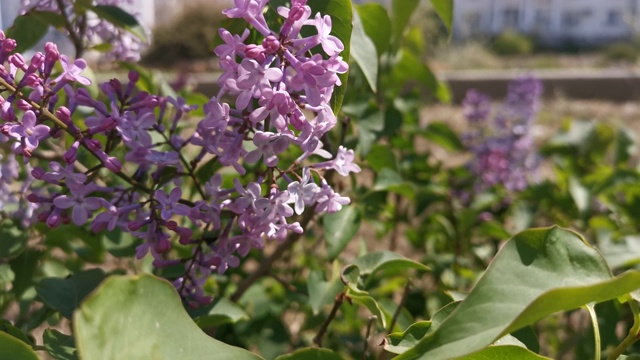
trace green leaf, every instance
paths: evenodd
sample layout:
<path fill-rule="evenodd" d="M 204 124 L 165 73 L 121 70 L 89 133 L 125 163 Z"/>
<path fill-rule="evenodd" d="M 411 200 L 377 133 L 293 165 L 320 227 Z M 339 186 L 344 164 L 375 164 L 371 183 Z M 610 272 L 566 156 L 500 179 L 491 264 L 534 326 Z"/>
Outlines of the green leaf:
<path fill-rule="evenodd" d="M 393 40 L 394 44 L 398 44 L 398 42 L 402 37 L 411 17 L 416 10 L 419 4 L 420 0 L 392 0 L 392 12 Z"/>
<path fill-rule="evenodd" d="M 391 78 L 395 87 L 397 92 L 401 92 L 408 84 L 416 83 L 423 86 L 427 90 L 431 92 L 436 98 L 442 102 L 449 102 L 451 98 L 450 92 L 446 85 L 438 80 L 428 66 L 414 54 L 404 49 L 400 51 L 392 70 Z"/>
<path fill-rule="evenodd" d="M 102 270 L 97 268 L 75 273 L 66 279 L 58 278 L 43 278 L 36 286 L 36 292 L 42 301 L 48 306 L 59 312 L 65 317 L 70 319 L 74 311 L 85 297 L 98 286 L 98 285 L 106 276 Z"/>
<path fill-rule="evenodd" d="M 314 314 L 318 314 L 323 306 L 333 303 L 337 294 L 343 290 L 344 286 L 339 278 L 333 279 L 328 281 L 324 281 L 322 271 L 312 271 L 309 275 L 307 284 L 307 288 L 309 296 L 309 304 L 311 307 Z"/>
<path fill-rule="evenodd" d="M 454 4 L 453 0 L 430 0 L 431 3 L 434 9 L 442 21 L 450 35 L 452 31 L 453 17 L 454 9 L 453 11 Z"/>
<path fill-rule="evenodd" d="M 550 358 L 539 355 L 523 347 L 511 345 L 502 345 L 500 346 L 491 346 L 478 352 L 457 359 L 460 360 L 476 360 L 499 359 L 537 360 L 550 360 Z"/>
<path fill-rule="evenodd" d="M 59 29 L 65 27 L 65 20 L 63 15 L 59 13 L 50 11 L 42 11 L 32 10 L 27 13 L 36 18 L 40 21 L 51 26 Z"/>
<path fill-rule="evenodd" d="M 184 309 L 179 296 L 174 288 L 169 282 L 147 274 L 137 276 L 112 276 L 106 279 L 98 289 L 82 303 L 79 309 L 74 312 L 73 326 L 80 358 L 96 360 L 107 359 L 126 359 L 130 360 L 157 359 L 204 359 L 208 358 L 241 360 L 248 359 L 259 359 L 260 357 L 245 350 L 225 344 L 206 335 L 190 318 Z"/>
<path fill-rule="evenodd" d="M 18 339 L 4 332 L 0 332 L 0 353 L 3 356 L 11 355 L 10 360 L 39 360 L 38 355 L 32 350 L 30 346 Z"/>
<path fill-rule="evenodd" d="M 297 350 L 292 353 L 283 355 L 277 357 L 276 360 L 342 360 L 343 358 L 339 355 L 332 351 L 328 349 L 320 348 L 303 348 Z"/>
<path fill-rule="evenodd" d="M 17 45 L 15 52 L 23 52 L 26 50 L 30 49 L 34 46 L 45 36 L 49 29 L 49 25 L 41 20 L 38 16 L 30 13 L 26 13 L 15 18 L 13 25 L 6 31 L 6 37 L 16 39 Z"/>
<path fill-rule="evenodd" d="M 90 7 L 90 10 L 94 12 L 98 17 L 107 21 L 118 27 L 123 28 L 147 44 L 148 39 L 145 31 L 134 16 L 117 6 L 109 5 L 97 5 Z"/>
<path fill-rule="evenodd" d="M 332 19 L 332 29 L 331 34 L 335 36 L 343 42 L 344 49 L 341 55 L 344 61 L 348 63 L 350 56 L 350 42 L 353 23 L 352 25 L 353 16 L 351 0 L 334 0 L 330 1 L 322 0 L 309 0 L 306 4 L 312 8 L 312 14 L 319 12 L 324 15 L 330 15 Z M 331 107 L 335 114 L 338 115 L 343 101 L 348 79 L 348 73 L 339 75 L 342 85 L 334 88 L 333 94 L 331 100 Z"/>
<path fill-rule="evenodd" d="M 242 308 L 223 297 L 219 297 L 210 305 L 202 307 L 199 311 L 203 311 L 207 312 L 194 318 L 195 323 L 200 327 L 204 329 L 230 323 L 232 324 L 242 320 L 245 320 L 249 318 L 246 312 Z"/>
<path fill-rule="evenodd" d="M 366 158 L 367 162 L 375 172 L 378 172 L 385 168 L 388 168 L 394 170 L 398 170 L 397 161 L 396 156 L 390 146 L 384 145 L 374 145 L 371 149 Z"/>
<path fill-rule="evenodd" d="M 49 354 L 56 360 L 77 360 L 75 344 L 73 336 L 66 335 L 56 330 L 50 329 L 46 329 L 43 335 L 44 346 Z"/>
<path fill-rule="evenodd" d="M 325 237 L 327 252 L 327 257 L 331 260 L 335 259 L 353 238 L 359 229 L 361 221 L 361 212 L 359 208 L 353 205 L 344 207 L 337 213 L 323 215 L 322 221 Z"/>
<path fill-rule="evenodd" d="M 373 41 L 379 58 L 389 47 L 391 36 L 391 21 L 384 6 L 377 3 L 365 3 L 367 4 L 356 5 L 357 14 L 359 15 L 360 21 L 366 35 Z"/>
<path fill-rule="evenodd" d="M 356 259 L 353 263 L 354 265 L 358 266 L 361 275 L 373 274 L 379 271 L 401 271 L 409 269 L 416 269 L 425 271 L 429 270 L 429 267 L 398 254 L 390 251 L 380 251 L 366 254 Z"/>
<path fill-rule="evenodd" d="M 359 290 L 354 290 L 350 286 L 345 294 L 354 302 L 365 306 L 371 313 L 377 317 L 378 323 L 381 328 L 386 328 L 386 324 L 390 319 L 390 315 L 383 310 L 373 297 L 372 297 L 366 292 Z"/>
<path fill-rule="evenodd" d="M 418 321 L 412 325 L 403 332 L 398 332 L 392 333 L 387 336 L 388 342 L 384 347 L 386 351 L 396 354 L 400 354 L 416 345 L 427 333 L 430 329 L 432 325 L 432 321 Z"/>
<path fill-rule="evenodd" d="M 437 330 L 423 338 L 415 347 L 401 355 L 397 359 L 446 359 L 466 355 L 484 348 L 503 336 L 558 311 L 575 309 L 588 303 L 600 302 L 619 297 L 640 288 L 640 271 L 631 271 L 613 278 L 602 256 L 578 234 L 561 227 L 526 230 L 516 235 L 502 247 L 469 295 L 440 326 Z"/>
<path fill-rule="evenodd" d="M 16 257 L 26 248 L 28 239 L 26 231 L 22 231 L 15 226 L 12 221 L 2 221 L 0 224 L 0 262 L 6 261 Z"/>
<path fill-rule="evenodd" d="M 424 133 L 425 138 L 441 146 L 446 150 L 459 151 L 464 149 L 464 146 L 460 140 L 455 132 L 446 124 L 442 122 L 433 122 L 428 125 L 425 130 Z"/>
<path fill-rule="evenodd" d="M 619 129 L 616 135 L 614 164 L 623 164 L 626 162 L 637 152 L 636 137 L 635 133 L 631 129 Z"/>
<path fill-rule="evenodd" d="M 369 85 L 375 94 L 377 91 L 378 69 L 378 57 L 374 43 L 366 34 L 359 16 L 356 11 L 353 15 L 353 30 L 351 36 L 351 43 L 358 44 L 351 49 L 351 57 L 358 65 L 362 71 Z"/>
<path fill-rule="evenodd" d="M 589 208 L 592 195 L 588 189 L 574 176 L 569 177 L 569 191 L 575 203 L 578 210 L 582 213 L 586 212 Z"/>
<path fill-rule="evenodd" d="M 43 254 L 41 251 L 37 250 L 27 249 L 9 263 L 12 271 L 15 276 L 13 283 L 12 291 L 17 298 L 21 298 L 25 291 L 33 285 L 33 278 L 37 268 L 39 261 Z"/>
<path fill-rule="evenodd" d="M 420 321 L 415 323 L 410 326 L 403 332 L 392 333 L 387 336 L 388 342 L 384 349 L 394 354 L 400 354 L 405 352 L 416 345 L 423 337 L 435 331 L 441 324 L 455 309 L 461 302 L 459 301 L 454 301 L 444 306 L 435 313 L 430 321 Z"/>
<path fill-rule="evenodd" d="M 33 345 L 33 341 L 19 328 L 11 324 L 10 320 L 2 319 L 0 322 L 0 331 L 8 334 L 20 340 L 28 345 Z"/>

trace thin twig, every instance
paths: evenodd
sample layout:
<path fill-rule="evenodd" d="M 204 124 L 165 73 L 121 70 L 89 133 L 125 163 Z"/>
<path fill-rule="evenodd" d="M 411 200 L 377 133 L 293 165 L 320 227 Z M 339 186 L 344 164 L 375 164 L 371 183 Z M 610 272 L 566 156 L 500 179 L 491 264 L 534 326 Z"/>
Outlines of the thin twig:
<path fill-rule="evenodd" d="M 341 292 L 336 296 L 333 307 L 329 315 L 325 320 L 325 321 L 315 337 L 314 336 L 313 341 L 318 347 L 322 347 L 323 338 L 327 330 L 329 325 L 336 315 L 339 308 L 345 300 L 349 299 L 344 292 Z"/>
<path fill-rule="evenodd" d="M 370 333 L 371 333 L 371 329 L 373 325 L 377 320 L 377 316 L 373 315 L 369 317 L 367 328 L 367 330 L 364 342 L 364 348 L 362 356 L 362 359 L 365 360 L 368 349 Z"/>
<path fill-rule="evenodd" d="M 407 300 L 410 289 L 410 282 L 407 282 L 404 288 L 404 291 L 400 302 L 390 322 L 387 332 L 388 335 L 392 332 L 396 322 L 406 301 Z"/>

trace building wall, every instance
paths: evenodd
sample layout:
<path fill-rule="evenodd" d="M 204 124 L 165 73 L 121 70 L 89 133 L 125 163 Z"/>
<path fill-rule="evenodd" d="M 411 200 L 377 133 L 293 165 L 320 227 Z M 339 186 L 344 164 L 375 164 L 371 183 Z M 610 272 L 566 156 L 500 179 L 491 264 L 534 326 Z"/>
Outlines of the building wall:
<path fill-rule="evenodd" d="M 640 0 L 478 0 L 455 0 L 454 15 L 454 37 L 459 38 L 469 38 L 479 34 L 493 36 L 510 29 L 538 36 L 542 41 L 553 42 L 573 41 L 585 43 L 595 43 L 633 37 L 637 33 L 639 20 Z"/>

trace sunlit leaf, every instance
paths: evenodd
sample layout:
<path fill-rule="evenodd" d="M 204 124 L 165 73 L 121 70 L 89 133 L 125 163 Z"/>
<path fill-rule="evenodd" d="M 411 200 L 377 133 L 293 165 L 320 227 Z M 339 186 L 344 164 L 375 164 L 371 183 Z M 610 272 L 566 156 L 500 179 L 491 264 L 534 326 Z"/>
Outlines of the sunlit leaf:
<path fill-rule="evenodd" d="M 600 302 L 619 297 L 640 288 L 640 271 L 631 271 L 613 278 L 602 256 L 576 233 L 556 227 L 541 229 L 533 229 L 519 233 L 504 245 L 469 295 L 441 325 L 437 330 L 423 338 L 416 346 L 399 356 L 398 359 L 446 359 L 462 356 L 483 349 L 502 336 L 532 323 L 555 312 L 574 309 L 589 303 Z"/>
<path fill-rule="evenodd" d="M 105 359 L 125 359 L 132 360 L 155 359 L 204 359 L 208 358 L 241 360 L 248 359 L 259 359 L 259 357 L 245 350 L 225 344 L 208 336 L 194 323 L 186 312 L 176 291 L 170 283 L 150 275 L 137 276 L 111 276 L 90 296 L 86 299 L 74 314 L 73 323 L 79 356 L 84 359 L 100 360 Z"/>
<path fill-rule="evenodd" d="M 358 44 L 351 49 L 351 57 L 360 67 L 369 85 L 375 94 L 377 91 L 378 67 L 378 57 L 374 43 L 366 34 L 359 16 L 356 11 L 353 15 L 353 30 L 351 36 L 351 43 Z"/>

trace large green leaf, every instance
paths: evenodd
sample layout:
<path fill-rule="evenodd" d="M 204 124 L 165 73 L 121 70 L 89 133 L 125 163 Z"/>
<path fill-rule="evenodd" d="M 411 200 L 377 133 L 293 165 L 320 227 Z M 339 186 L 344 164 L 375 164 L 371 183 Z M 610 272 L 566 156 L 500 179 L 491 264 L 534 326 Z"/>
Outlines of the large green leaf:
<path fill-rule="evenodd" d="M 326 282 L 323 278 L 323 273 L 320 271 L 313 271 L 309 274 L 307 286 L 309 297 L 309 302 L 314 314 L 318 314 L 323 306 L 333 303 L 337 294 L 341 292 L 344 288 L 344 286 L 339 278 L 332 279 Z"/>
<path fill-rule="evenodd" d="M 453 0 L 430 0 L 431 4 L 438 15 L 447 29 L 447 31 L 451 34 L 453 19 L 453 8 L 454 4 Z"/>
<path fill-rule="evenodd" d="M 407 84 L 416 83 L 432 93 L 437 99 L 443 102 L 450 102 L 451 95 L 447 85 L 439 81 L 428 66 L 424 62 L 411 52 L 403 48 L 397 56 L 392 72 L 391 78 L 394 86 L 399 92 L 406 88 Z"/>
<path fill-rule="evenodd" d="M 390 45 L 391 33 L 391 22 L 386 9 L 381 4 L 375 3 L 368 3 L 355 6 L 363 28 L 366 34 L 373 42 L 379 56 L 386 52 Z"/>
<path fill-rule="evenodd" d="M 126 30 L 144 42 L 148 42 L 147 34 L 144 29 L 139 23 L 135 17 L 117 6 L 109 5 L 98 5 L 90 7 L 90 8 L 98 17 L 107 21 L 118 27 Z"/>
<path fill-rule="evenodd" d="M 332 260 L 336 258 L 353 238 L 359 229 L 361 221 L 361 212 L 359 208 L 353 205 L 344 207 L 341 211 L 331 214 L 325 214 L 322 221 L 325 237 L 328 258 Z"/>
<path fill-rule="evenodd" d="M 49 28 L 49 25 L 34 14 L 26 13 L 15 18 L 13 25 L 6 31 L 6 37 L 15 39 L 17 43 L 16 52 L 23 52 L 26 50 L 30 49 L 38 43 L 46 34 Z"/>
<path fill-rule="evenodd" d="M 22 341 L 4 332 L 0 331 L 0 357 L 5 359 L 16 360 L 39 360 L 38 356 L 31 348 L 31 347 Z M 4 356 L 9 356 L 10 354 L 10 358 Z"/>
<path fill-rule="evenodd" d="M 365 32 L 365 30 L 358 14 L 358 12 L 353 12 L 353 30 L 351 36 L 351 43 L 358 45 L 351 49 L 351 57 L 360 67 L 369 85 L 375 94 L 377 91 L 378 69 L 378 57 L 375 44 L 372 40 Z"/>
<path fill-rule="evenodd" d="M 539 355 L 523 347 L 511 345 L 505 345 L 503 346 L 491 346 L 478 352 L 457 359 L 460 360 L 476 360 L 499 359 L 537 360 L 551 360 L 550 358 Z"/>
<path fill-rule="evenodd" d="M 302 348 L 304 349 L 299 349 L 294 352 L 290 354 L 282 355 L 277 357 L 276 360 L 342 360 L 343 358 L 334 352 L 328 349 L 318 348 Z"/>
<path fill-rule="evenodd" d="M 50 307 L 58 311 L 65 317 L 70 319 L 74 311 L 85 297 L 98 286 L 98 285 L 106 276 L 102 270 L 97 268 L 76 273 L 68 278 L 43 278 L 36 286 L 36 291 L 41 300 Z"/>
<path fill-rule="evenodd" d="M 351 0 L 334 0 L 330 1 L 322 0 L 310 0 L 306 3 L 312 8 L 312 15 L 318 12 L 324 15 L 330 15 L 332 19 L 332 29 L 331 34 L 341 40 L 344 45 L 344 49 L 341 55 L 344 61 L 349 62 L 350 54 L 350 42 L 353 23 L 352 25 L 353 16 Z M 339 113 L 344 97 L 347 85 L 348 73 L 339 75 L 342 85 L 334 89 L 331 101 L 331 106 L 336 115 Z"/>
<path fill-rule="evenodd" d="M 622 296 L 640 287 L 640 271 L 632 271 L 613 278 L 605 261 L 596 249 L 587 244 L 581 236 L 569 230 L 553 227 L 528 230 L 518 234 L 504 245 L 469 295 L 440 326 L 437 330 L 423 338 L 416 346 L 399 356 L 398 359 L 424 359 L 437 360 L 463 356 L 483 349 L 501 337 L 555 312 L 574 309 L 589 303 L 604 301 Z"/>
<path fill-rule="evenodd" d="M 20 230 L 14 225 L 12 221 L 2 221 L 0 224 L 0 263 L 16 257 L 26 248 L 28 238 L 26 232 Z"/>
<path fill-rule="evenodd" d="M 190 318 L 185 310 L 177 293 L 170 283 L 150 275 L 145 274 L 138 276 L 111 276 L 90 296 L 84 301 L 79 309 L 74 313 L 73 324 L 79 356 L 84 359 L 100 360 L 105 359 L 126 359 L 130 360 L 157 359 L 205 359 L 209 358 L 242 360 L 247 359 L 259 359 L 259 357 L 245 350 L 225 344 L 206 335 Z"/>

